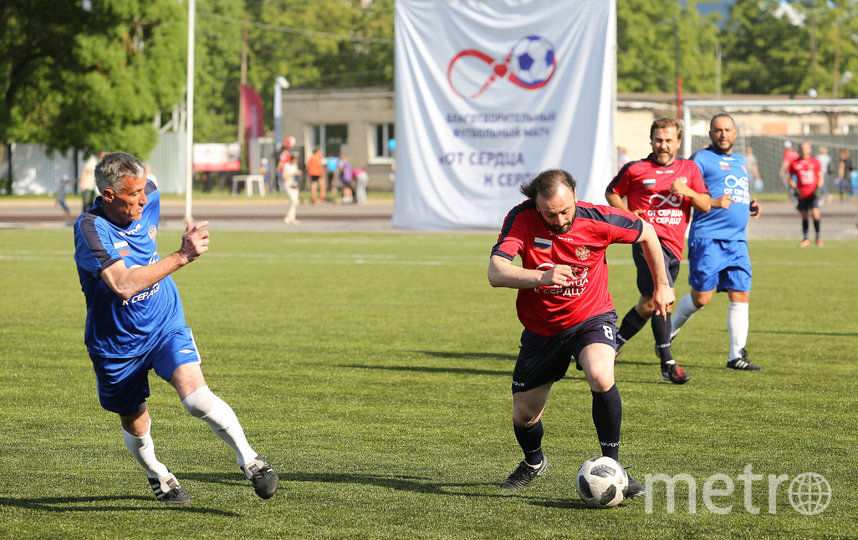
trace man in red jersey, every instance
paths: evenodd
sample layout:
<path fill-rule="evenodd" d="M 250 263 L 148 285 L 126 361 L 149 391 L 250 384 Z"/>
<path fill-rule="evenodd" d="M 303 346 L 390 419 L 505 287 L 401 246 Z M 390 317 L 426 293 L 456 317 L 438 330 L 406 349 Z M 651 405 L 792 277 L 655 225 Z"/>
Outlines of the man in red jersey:
<path fill-rule="evenodd" d="M 811 156 L 811 144 L 805 141 L 800 144 L 800 157 L 792 162 L 788 167 L 790 187 L 797 193 L 798 200 L 797 207 L 802 219 L 802 227 L 803 239 L 799 245 L 804 248 L 811 244 L 808 238 L 808 213 L 812 214 L 816 238 L 816 245 L 822 248 L 823 244 L 820 235 L 820 212 L 816 195 L 816 189 L 823 187 L 824 177 L 820 163 L 816 158 Z"/>
<path fill-rule="evenodd" d="M 795 192 L 790 186 L 791 174 L 788 167 L 797 159 L 799 158 L 799 154 L 792 147 L 791 141 L 784 141 L 783 145 L 784 147 L 782 162 L 779 173 L 785 186 L 790 189 L 790 193 L 791 197 L 795 198 Z"/>
<path fill-rule="evenodd" d="M 632 162 L 623 167 L 607 187 L 606 198 L 611 206 L 635 213 L 653 226 L 659 239 L 671 289 L 677 277 L 685 243 L 685 235 L 692 207 L 699 212 L 709 212 L 711 200 L 699 168 L 694 162 L 676 157 L 682 138 L 682 125 L 677 119 L 663 118 L 653 122 L 650 131 L 652 153 L 645 159 Z M 654 311 L 653 296 L 654 286 L 641 247 L 633 246 L 632 255 L 637 268 L 637 286 L 641 295 L 638 304 L 630 309 L 623 319 L 617 336 L 618 350 L 651 319 L 656 353 L 660 360 L 662 378 L 676 384 L 683 384 L 691 378 L 674 360 L 670 347 L 671 322 L 669 309 L 666 317 L 651 317 Z"/>
<path fill-rule="evenodd" d="M 618 459 L 622 408 L 613 372 L 617 316 L 607 289 L 608 273 L 604 250 L 613 243 L 639 243 L 651 269 L 654 283 L 653 304 L 656 315 L 663 315 L 675 299 L 668 280 L 658 239 L 652 226 L 630 213 L 577 200 L 575 180 L 567 171 L 546 170 L 520 189 L 529 199 L 512 209 L 507 216 L 497 242 L 493 248 L 488 270 L 488 280 L 493 287 L 506 287 L 518 290 L 516 306 L 519 319 L 524 327 L 521 337 L 521 346 L 513 373 L 513 425 L 516 438 L 524 454 L 524 459 L 502 485 L 503 489 L 523 489 L 546 470 L 547 462 L 541 448 L 543 429 L 541 418 L 551 386 L 564 376 L 574 356 L 578 370 L 583 371 L 592 392 L 592 415 L 603 455 Z M 624 497 L 631 498 L 644 494 L 644 487 L 631 477 L 624 487 Z M 521 260 L 521 267 L 511 263 L 517 255 Z"/>

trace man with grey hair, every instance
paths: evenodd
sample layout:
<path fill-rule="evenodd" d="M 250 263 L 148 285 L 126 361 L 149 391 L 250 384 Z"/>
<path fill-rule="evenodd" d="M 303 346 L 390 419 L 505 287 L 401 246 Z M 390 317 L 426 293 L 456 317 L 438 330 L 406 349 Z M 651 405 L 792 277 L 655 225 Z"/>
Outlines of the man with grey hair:
<path fill-rule="evenodd" d="M 145 471 L 154 494 L 159 501 L 172 504 L 187 504 L 191 499 L 171 471 L 156 458 L 150 431 L 150 419 L 146 399 L 149 395 L 148 374 L 150 369 L 174 387 L 187 411 L 204 422 L 236 452 L 238 464 L 260 498 L 271 498 L 279 487 L 278 474 L 250 447 L 234 411 L 208 388 L 200 366 L 200 356 L 190 328 L 186 326 L 181 300 L 171 274 L 209 250 L 208 222 L 188 223 L 179 249 L 162 259 L 156 250 L 161 195 L 153 181 L 147 179 L 143 162 L 129 154 L 118 152 L 105 155 L 94 170 L 95 180 L 102 195 L 75 223 L 75 260 L 87 308 L 85 341 L 96 375 L 99 400 L 102 407 L 119 415 L 125 444 L 137 462 Z"/>

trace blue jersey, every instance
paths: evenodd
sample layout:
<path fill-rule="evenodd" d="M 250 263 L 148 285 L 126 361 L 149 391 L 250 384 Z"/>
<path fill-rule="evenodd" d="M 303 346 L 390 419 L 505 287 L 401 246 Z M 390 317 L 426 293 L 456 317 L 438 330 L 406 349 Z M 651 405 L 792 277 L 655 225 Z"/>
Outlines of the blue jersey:
<path fill-rule="evenodd" d="M 123 227 L 113 223 L 104 214 L 101 197 L 97 198 L 92 208 L 79 217 L 74 227 L 75 247 L 75 259 L 87 307 L 85 343 L 92 354 L 110 358 L 129 358 L 143 355 L 157 343 L 157 337 L 185 325 L 183 310 L 177 287 L 169 275 L 126 301 L 115 294 L 101 278 L 101 272 L 122 259 L 128 268 L 152 264 L 161 259 L 155 250 L 160 210 L 160 195 L 155 184 L 150 180 L 145 188 L 148 202 L 144 207 L 141 218 Z"/>
<path fill-rule="evenodd" d="M 744 157 L 739 153 L 723 154 L 718 152 L 710 146 L 693 154 L 691 158 L 699 167 L 710 195 L 714 199 L 728 194 L 733 201 L 728 209 L 714 207 L 707 213 L 695 212 L 689 231 L 689 238 L 710 238 L 724 240 L 746 240 L 746 229 L 749 217 L 750 196 L 747 170 Z"/>

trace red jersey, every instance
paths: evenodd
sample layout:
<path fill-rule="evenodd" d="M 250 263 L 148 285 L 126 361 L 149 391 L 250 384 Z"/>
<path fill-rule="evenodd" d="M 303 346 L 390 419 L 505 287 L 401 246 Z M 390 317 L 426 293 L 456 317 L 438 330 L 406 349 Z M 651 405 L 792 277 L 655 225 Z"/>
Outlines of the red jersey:
<path fill-rule="evenodd" d="M 606 247 L 614 243 L 633 243 L 639 238 L 643 228 L 642 222 L 636 215 L 608 206 L 599 206 L 579 201 L 572 226 L 566 234 L 558 235 L 547 227 L 539 214 L 533 201 L 528 200 L 512 209 L 505 219 L 497 244 L 493 248 L 492 253 L 513 261 L 516 255 L 520 256 L 523 268 L 548 270 L 557 264 L 570 265 L 576 274 L 576 279 L 567 286 L 544 286 L 536 288 L 519 289 L 516 304 L 519 320 L 529 331 L 544 337 L 553 336 L 593 316 L 612 311 L 614 307 L 608 289 L 608 270 L 605 254 Z"/>
<path fill-rule="evenodd" d="M 672 194 L 670 190 L 673 181 L 683 181 L 694 191 L 704 194 L 708 192 L 699 168 L 693 161 L 679 158 L 669 165 L 663 166 L 650 157 L 630 163 L 623 167 L 609 185 L 606 191 L 627 198 L 627 205 L 630 211 L 644 210 L 640 217 L 652 224 L 661 242 L 667 247 L 681 260 L 684 251 L 685 233 L 689 222 L 692 205 L 688 198 Z"/>
<path fill-rule="evenodd" d="M 798 198 L 807 198 L 813 196 L 819 184 L 819 176 L 822 170 L 820 163 L 815 157 L 807 157 L 809 158 L 797 159 L 791 163 L 788 170 L 791 175 L 795 175 L 798 192 Z"/>

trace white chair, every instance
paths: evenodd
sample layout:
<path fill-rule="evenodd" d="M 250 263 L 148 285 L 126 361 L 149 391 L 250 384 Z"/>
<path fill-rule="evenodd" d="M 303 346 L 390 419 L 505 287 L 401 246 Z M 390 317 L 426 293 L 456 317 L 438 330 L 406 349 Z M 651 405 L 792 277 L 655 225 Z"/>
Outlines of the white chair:
<path fill-rule="evenodd" d="M 244 182 L 246 194 L 249 197 L 253 195 L 254 185 L 256 186 L 258 191 L 261 196 L 265 197 L 264 180 L 263 175 L 235 175 L 231 178 L 233 183 L 232 190 L 232 194 L 237 194 L 239 183 Z"/>

